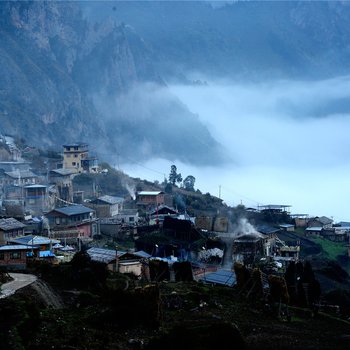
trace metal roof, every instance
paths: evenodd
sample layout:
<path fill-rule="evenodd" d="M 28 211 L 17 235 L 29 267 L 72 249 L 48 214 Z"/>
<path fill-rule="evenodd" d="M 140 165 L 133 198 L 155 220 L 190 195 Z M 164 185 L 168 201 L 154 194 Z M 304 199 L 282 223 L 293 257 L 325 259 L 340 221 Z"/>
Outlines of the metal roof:
<path fill-rule="evenodd" d="M 66 176 L 71 175 L 76 173 L 70 169 L 65 168 L 61 168 L 59 169 L 55 169 L 51 170 L 51 173 L 53 173 L 57 175 L 64 176 Z"/>
<path fill-rule="evenodd" d="M 220 269 L 215 272 L 207 274 L 205 274 L 201 280 L 207 283 L 210 283 L 222 285 L 229 286 L 231 287 L 236 284 L 236 277 L 234 272 L 230 270 L 229 270 Z"/>
<path fill-rule="evenodd" d="M 270 234 L 279 232 L 280 230 L 281 229 L 277 228 L 267 225 L 258 225 L 256 228 L 258 232 L 267 235 L 265 234 Z"/>
<path fill-rule="evenodd" d="M 149 258 L 153 255 L 151 255 L 146 252 L 142 250 L 132 253 L 133 255 L 143 258 Z"/>
<path fill-rule="evenodd" d="M 63 147 L 77 147 L 88 146 L 88 144 L 84 142 L 75 142 L 77 143 L 64 144 Z"/>
<path fill-rule="evenodd" d="M 288 208 L 292 206 L 290 205 L 283 205 L 273 204 L 269 204 L 267 205 L 259 205 L 259 209 L 265 210 L 267 209 L 278 210 Z"/>
<path fill-rule="evenodd" d="M 54 209 L 53 211 L 55 211 L 67 216 L 77 215 L 82 214 L 93 212 L 94 210 L 90 208 L 88 208 L 82 205 L 70 205 L 72 206 L 68 206 Z"/>
<path fill-rule="evenodd" d="M 38 176 L 34 174 L 34 173 L 28 170 L 21 170 L 23 171 L 17 170 L 18 171 L 6 172 L 5 173 L 5 174 L 12 178 L 18 179 L 21 178 L 33 178 Z"/>
<path fill-rule="evenodd" d="M 138 194 L 136 195 L 142 195 L 155 196 L 163 193 L 165 192 L 159 191 L 141 191 L 136 193 Z"/>
<path fill-rule="evenodd" d="M 10 242 L 15 243 L 27 245 L 40 245 L 53 244 L 60 243 L 60 241 L 52 238 L 40 236 L 28 235 L 26 236 L 24 236 L 12 239 Z"/>
<path fill-rule="evenodd" d="M 124 202 L 124 198 L 120 197 L 113 196 L 107 195 L 105 195 L 100 197 L 95 200 L 91 201 L 91 203 L 94 203 L 98 201 L 101 201 L 111 205 L 115 204 L 119 204 Z"/>
<path fill-rule="evenodd" d="M 294 227 L 294 225 L 290 224 L 280 224 L 279 227 L 283 228 L 287 228 Z"/>
<path fill-rule="evenodd" d="M 8 245 L 0 246 L 0 251 L 19 250 L 29 250 L 33 249 L 33 247 L 27 245 L 23 245 L 19 244 L 20 245 Z M 34 248 L 39 249 L 39 247 L 34 247 Z"/>
<path fill-rule="evenodd" d="M 13 218 L 6 218 L 4 219 L 0 219 L 0 229 L 4 231 L 6 231 L 23 228 L 27 226 Z"/>
<path fill-rule="evenodd" d="M 47 188 L 47 186 L 43 185 L 35 184 L 33 185 L 27 185 L 23 187 L 25 188 Z"/>
<path fill-rule="evenodd" d="M 88 248 L 87 252 L 91 258 L 91 260 L 108 264 L 109 263 L 116 259 L 116 251 L 119 257 L 125 254 L 127 252 L 123 251 L 118 251 L 110 249 L 106 249 L 94 247 L 93 247 L 89 249 Z"/>
<path fill-rule="evenodd" d="M 306 228 L 306 231 L 321 231 L 324 229 L 321 227 L 310 227 Z"/>

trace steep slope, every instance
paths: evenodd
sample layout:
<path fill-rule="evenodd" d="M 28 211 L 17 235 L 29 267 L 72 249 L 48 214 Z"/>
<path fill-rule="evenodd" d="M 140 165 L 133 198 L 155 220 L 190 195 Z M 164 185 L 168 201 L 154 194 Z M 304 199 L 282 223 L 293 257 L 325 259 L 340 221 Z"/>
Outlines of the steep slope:
<path fill-rule="evenodd" d="M 96 152 L 113 154 L 117 151 L 122 157 L 132 157 L 132 161 L 154 157 L 162 157 L 186 161 L 211 163 L 221 158 L 219 145 L 197 118 L 168 91 L 153 66 L 150 47 L 133 31 L 126 29 L 125 25 L 109 17 L 98 23 L 90 22 L 83 18 L 79 4 L 74 2 L 10 1 L 0 3 L 0 34 L 2 39 L 0 46 L 0 128 L 2 132 L 22 137 L 32 144 L 59 146 L 65 142 L 88 141 Z M 189 125 L 184 130 L 180 125 Z"/>
<path fill-rule="evenodd" d="M 97 20 L 110 16 L 131 25 L 145 40 L 151 44 L 154 51 L 153 61 L 167 78 L 182 77 L 190 72 L 200 72 L 217 77 L 253 78 L 278 77 L 288 78 L 292 77 L 302 78 L 327 77 L 349 72 L 350 43 L 350 7 L 348 2 L 318 1 L 241 1 L 219 3 L 204 1 L 116 1 L 112 2 L 91 2 L 82 4 L 87 17 Z"/>

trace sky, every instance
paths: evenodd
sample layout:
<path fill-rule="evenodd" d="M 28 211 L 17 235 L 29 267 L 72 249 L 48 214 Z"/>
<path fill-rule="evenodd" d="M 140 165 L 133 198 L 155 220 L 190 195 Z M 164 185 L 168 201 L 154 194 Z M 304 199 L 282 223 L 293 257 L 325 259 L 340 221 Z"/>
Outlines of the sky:
<path fill-rule="evenodd" d="M 163 180 L 169 173 L 171 164 L 175 164 L 184 177 L 190 174 L 196 177 L 195 187 L 204 192 L 219 196 L 229 205 L 234 206 L 241 203 L 249 207 L 267 204 L 287 204 L 292 206 L 291 210 L 293 214 L 325 215 L 337 221 L 350 221 L 350 213 L 348 209 L 350 163 L 348 155 L 350 148 L 350 76 L 318 81 L 273 81 L 261 83 L 239 83 L 232 81 L 213 81 L 201 76 L 201 80 L 206 80 L 209 85 L 169 85 L 170 91 L 195 114 L 207 126 L 214 137 L 224 148 L 227 159 L 226 163 L 219 167 L 200 167 L 182 163 L 176 159 L 168 160 L 154 158 L 140 165 L 122 163 L 122 170 L 131 175 L 151 180 Z"/>

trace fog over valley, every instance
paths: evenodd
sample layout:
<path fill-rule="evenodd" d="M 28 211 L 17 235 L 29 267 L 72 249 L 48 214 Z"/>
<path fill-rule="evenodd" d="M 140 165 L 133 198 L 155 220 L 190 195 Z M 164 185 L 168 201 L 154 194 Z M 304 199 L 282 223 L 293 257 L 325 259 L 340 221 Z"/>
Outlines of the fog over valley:
<path fill-rule="evenodd" d="M 171 164 L 176 164 L 182 175 L 193 174 L 196 178 L 196 187 L 203 191 L 218 195 L 221 184 L 221 197 L 230 205 L 236 205 L 241 202 L 248 206 L 256 206 L 260 204 L 291 204 L 293 213 L 302 213 L 333 216 L 335 220 L 346 220 L 348 215 L 347 202 L 350 192 L 348 185 L 348 174 L 350 167 L 347 157 L 350 144 L 348 133 L 350 125 L 350 116 L 349 93 L 350 77 L 346 76 L 332 79 L 316 81 L 290 81 L 285 80 L 244 84 L 231 81 L 207 81 L 208 85 L 169 85 L 170 91 L 180 99 L 208 128 L 211 134 L 225 149 L 225 163 L 218 167 L 198 167 L 182 163 L 178 159 L 167 160 L 154 159 L 143 164 L 148 168 L 167 174 Z M 163 179 L 161 175 L 144 168 L 125 165 L 125 169 L 133 174 L 142 177 Z"/>

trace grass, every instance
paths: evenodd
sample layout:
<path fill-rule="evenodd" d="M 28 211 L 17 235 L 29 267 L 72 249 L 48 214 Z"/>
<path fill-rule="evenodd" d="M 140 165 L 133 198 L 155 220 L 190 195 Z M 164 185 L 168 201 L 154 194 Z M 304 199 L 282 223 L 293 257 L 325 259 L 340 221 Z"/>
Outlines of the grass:
<path fill-rule="evenodd" d="M 322 246 L 323 254 L 324 254 L 326 258 L 333 260 L 337 260 L 338 256 L 341 255 L 347 254 L 347 248 L 343 242 L 334 242 L 323 238 L 317 237 L 309 237 L 309 239 Z"/>

